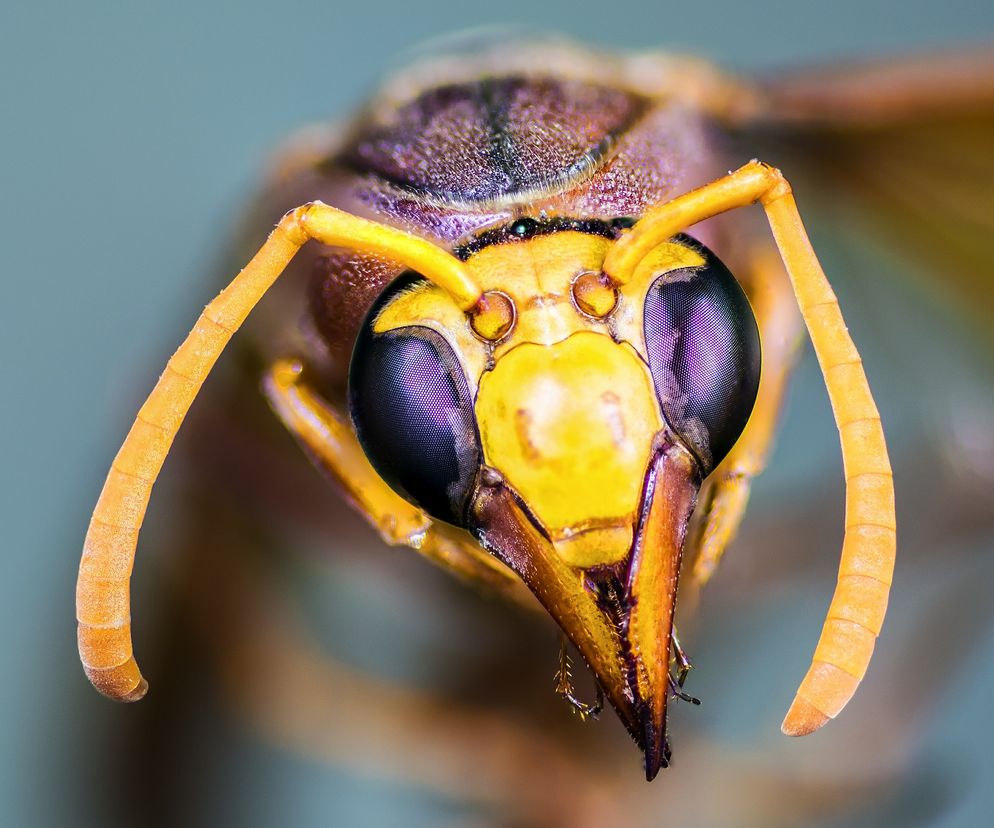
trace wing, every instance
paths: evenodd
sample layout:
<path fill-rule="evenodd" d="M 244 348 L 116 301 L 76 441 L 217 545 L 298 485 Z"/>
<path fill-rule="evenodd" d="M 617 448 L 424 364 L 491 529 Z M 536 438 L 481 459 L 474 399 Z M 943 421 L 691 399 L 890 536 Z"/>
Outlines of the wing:
<path fill-rule="evenodd" d="M 960 300 L 989 335 L 994 328 L 994 46 L 909 60 L 849 65 L 843 68 L 806 70 L 758 80 L 756 97 L 733 131 L 745 151 L 780 164 L 802 198 L 854 221 L 859 228 L 879 233 L 906 256 L 916 260 L 938 296 Z"/>

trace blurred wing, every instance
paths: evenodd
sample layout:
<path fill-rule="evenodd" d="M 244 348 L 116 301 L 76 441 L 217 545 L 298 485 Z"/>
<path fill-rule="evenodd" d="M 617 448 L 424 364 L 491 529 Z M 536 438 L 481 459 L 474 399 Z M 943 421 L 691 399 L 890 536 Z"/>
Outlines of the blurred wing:
<path fill-rule="evenodd" d="M 940 294 L 962 300 L 988 332 L 994 330 L 994 44 L 986 49 L 907 60 L 790 73 L 758 80 L 758 103 L 740 122 L 736 131 L 746 152 L 781 166 L 803 201 L 809 199 L 881 235 L 918 264 Z"/>

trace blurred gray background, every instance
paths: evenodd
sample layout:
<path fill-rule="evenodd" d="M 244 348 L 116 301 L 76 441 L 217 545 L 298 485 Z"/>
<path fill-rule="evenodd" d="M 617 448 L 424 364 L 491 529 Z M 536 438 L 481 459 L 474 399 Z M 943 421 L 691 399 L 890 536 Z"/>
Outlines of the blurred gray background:
<path fill-rule="evenodd" d="M 4 0 L 0 12 L 0 272 L 3 282 L 0 507 L 6 540 L 0 562 L 0 816 L 7 825 L 126 824 L 115 808 L 116 782 L 102 770 L 104 754 L 125 745 L 134 709 L 115 706 L 97 696 L 85 682 L 74 650 L 73 588 L 80 544 L 101 480 L 136 407 L 214 286 L 211 275 L 269 152 L 288 132 L 305 123 L 348 114 L 403 52 L 425 39 L 467 27 L 513 23 L 621 49 L 673 48 L 746 70 L 994 40 L 994 4 L 953 0 L 941 3 L 840 0 L 830 4 L 734 2 L 587 4 L 562 0 L 499 3 L 285 2 L 59 3 Z M 840 297 L 864 353 L 896 455 L 910 457 L 953 416 L 967 419 L 965 452 L 990 459 L 990 361 L 948 310 L 931 312 L 928 297 L 903 285 L 900 266 L 884 260 L 868 278 L 853 279 L 850 264 L 872 254 L 844 244 L 834 260 Z M 933 674 L 930 652 L 900 651 L 909 681 L 936 685 L 936 700 L 912 745 L 906 787 L 887 789 L 904 803 L 898 809 L 827 817 L 824 824 L 985 825 L 994 806 L 994 761 L 991 757 L 994 632 L 990 615 L 990 523 L 965 539 L 973 563 L 964 649 L 951 674 Z M 278 751 L 231 719 L 213 723 L 203 749 L 214 756 L 199 801 L 182 808 L 187 824 L 300 825 L 337 824 L 462 824 L 470 818 L 415 790 Z M 709 713 L 680 708 L 681 717 L 703 716 L 712 738 L 746 742 L 759 732 L 770 750 L 794 750 L 775 730 L 813 643 L 832 582 L 830 558 L 819 591 L 790 598 L 793 613 L 770 618 L 775 596 L 728 609 L 709 602 L 726 650 L 710 652 Z M 834 514 L 842 510 L 837 442 L 821 382 L 808 355 L 802 363 L 773 467 L 758 487 L 749 521 L 760 527 L 826 491 Z M 894 601 L 893 622 L 931 626 L 932 588 L 946 577 L 963 586 L 941 563 L 950 552 L 937 543 L 934 562 Z M 744 669 L 741 651 L 753 633 L 766 641 L 761 657 L 773 672 L 775 646 L 783 645 L 791 666 L 762 683 L 738 683 L 732 671 Z M 826 737 L 822 760 L 835 770 L 858 759 Z M 872 668 L 860 705 L 888 704 Z M 935 801 L 913 797 L 939 773 L 948 783 Z M 655 784 L 660 806 L 648 824 L 665 824 L 666 773 Z M 993 485 L 982 463 L 964 491 Z M 880 672 L 894 666 L 884 633 Z M 389 640 L 405 622 L 397 621 L 380 636 Z M 763 547 L 754 534 L 742 555 Z"/>

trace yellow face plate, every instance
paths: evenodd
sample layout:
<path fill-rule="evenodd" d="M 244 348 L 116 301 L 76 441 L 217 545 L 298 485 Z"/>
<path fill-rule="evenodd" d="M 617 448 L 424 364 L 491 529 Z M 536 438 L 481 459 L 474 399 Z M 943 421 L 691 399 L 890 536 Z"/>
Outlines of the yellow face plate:
<path fill-rule="evenodd" d="M 620 561 L 629 550 L 644 477 L 654 435 L 663 427 L 649 370 L 632 349 L 602 333 L 582 331 L 552 345 L 524 344 L 510 351 L 481 379 L 476 411 L 486 463 L 500 470 L 548 531 L 561 554 L 573 565 L 582 566 Z"/>

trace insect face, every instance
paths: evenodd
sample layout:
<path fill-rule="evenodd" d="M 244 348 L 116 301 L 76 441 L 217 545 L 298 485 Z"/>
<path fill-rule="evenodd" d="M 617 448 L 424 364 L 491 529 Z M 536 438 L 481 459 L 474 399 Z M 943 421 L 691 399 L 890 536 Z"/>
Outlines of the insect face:
<path fill-rule="evenodd" d="M 658 433 L 684 444 L 707 474 L 721 461 L 740 434 L 755 402 L 760 366 L 759 334 L 747 300 L 731 273 L 711 252 L 685 235 L 655 251 L 620 295 L 611 287 L 600 289 L 597 276 L 610 240 L 593 233 L 559 231 L 521 243 L 520 220 L 509 227 L 503 242 L 472 251 L 468 264 L 493 299 L 482 327 L 478 317 L 463 315 L 443 290 L 409 272 L 393 283 L 373 306 L 356 342 L 350 372 L 350 411 L 364 449 L 378 471 L 398 492 L 439 519 L 464 528 L 470 491 L 482 463 L 499 471 L 526 502 L 572 565 L 615 564 L 623 555 L 607 537 L 620 528 L 628 546 L 647 456 Z"/>
<path fill-rule="evenodd" d="M 386 290 L 370 313 L 357 340 L 350 372 L 350 411 L 359 440 L 375 469 L 396 491 L 437 518 L 473 532 L 489 550 L 519 574 L 574 641 L 647 756 L 647 771 L 666 763 L 665 706 L 669 691 L 669 636 L 683 538 L 700 483 L 730 449 L 749 417 L 759 380 L 759 338 L 748 302 L 730 273 L 709 251 L 684 236 L 660 246 L 619 291 L 598 280 L 615 228 L 602 223 L 584 232 L 568 229 L 499 235 L 499 243 L 474 246 L 465 262 L 492 301 L 483 325 L 461 311 L 445 291 L 409 273 Z M 639 608 L 639 592 L 653 595 Z"/>

